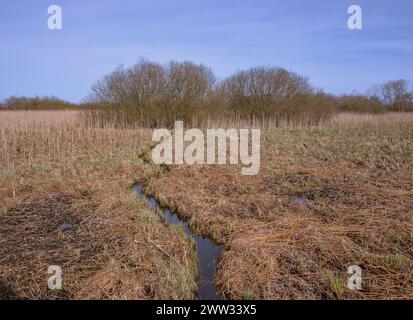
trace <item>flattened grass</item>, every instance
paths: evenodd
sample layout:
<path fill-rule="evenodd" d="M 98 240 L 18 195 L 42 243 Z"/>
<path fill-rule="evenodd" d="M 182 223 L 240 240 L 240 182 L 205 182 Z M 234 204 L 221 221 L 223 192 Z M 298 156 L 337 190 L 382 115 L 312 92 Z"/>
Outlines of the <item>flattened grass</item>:
<path fill-rule="evenodd" d="M 112 128 L 96 129 L 83 127 L 70 112 L 7 112 L 7 117 L 1 118 L 0 141 L 0 234 L 0 297 L 4 299 L 187 299 L 196 297 L 196 263 L 193 243 L 187 239 L 180 230 L 166 227 L 159 217 L 131 192 L 132 183 L 152 174 L 155 169 L 139 160 L 139 154 L 148 147 L 150 132 L 138 129 L 118 130 Z M 63 290 L 49 290 L 47 284 L 49 265 L 59 265 L 63 272 Z"/>
<path fill-rule="evenodd" d="M 151 183 L 149 189 L 159 200 L 173 205 L 201 231 L 226 246 L 215 280 L 222 293 L 228 298 L 291 299 L 410 299 L 413 291 L 413 258 L 412 254 L 413 206 L 413 122 L 393 120 L 381 122 L 374 120 L 314 128 L 274 129 L 264 132 L 262 139 L 261 171 L 258 176 L 242 177 L 237 166 L 176 166 L 169 172 Z M 358 265 L 363 269 L 362 291 L 349 290 L 346 285 L 347 269 L 349 265 Z"/>

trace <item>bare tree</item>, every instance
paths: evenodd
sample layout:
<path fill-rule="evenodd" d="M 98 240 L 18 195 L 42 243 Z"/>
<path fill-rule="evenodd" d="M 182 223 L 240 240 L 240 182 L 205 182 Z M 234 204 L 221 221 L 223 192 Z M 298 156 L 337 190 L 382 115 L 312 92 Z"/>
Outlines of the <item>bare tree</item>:
<path fill-rule="evenodd" d="M 120 65 L 117 69 L 110 74 L 104 77 L 103 80 L 97 82 L 92 88 L 92 93 L 90 99 L 91 101 L 95 102 L 114 103 L 122 101 L 126 98 L 127 94 L 126 84 L 125 69 Z"/>
<path fill-rule="evenodd" d="M 165 67 L 166 81 L 166 86 L 163 97 L 163 105 L 167 110 L 169 118 L 168 121 L 175 119 L 179 119 L 185 121 L 189 121 L 197 111 L 205 106 L 213 90 L 216 79 L 211 69 L 201 65 L 197 65 L 187 61 L 182 63 L 172 61 Z"/>
<path fill-rule="evenodd" d="M 246 71 L 242 71 L 230 77 L 223 82 L 222 87 L 226 95 L 230 109 L 249 115 L 251 117 L 263 117 L 275 111 L 280 110 L 286 105 L 286 102 L 298 96 L 311 93 L 312 89 L 308 82 L 308 79 L 281 68 L 271 67 L 261 67 L 259 68 L 253 68 Z"/>
<path fill-rule="evenodd" d="M 189 62 L 171 62 L 164 66 L 141 58 L 134 66 L 126 69 L 120 67 L 97 83 L 92 88 L 91 101 L 111 105 L 112 110 L 118 108 L 131 119 L 138 117 L 141 121 L 149 119 L 151 125 L 156 126 L 161 124 L 172 125 L 174 120 L 190 121 L 194 113 L 205 107 L 213 92 L 215 80 L 215 76 L 210 68 Z"/>
<path fill-rule="evenodd" d="M 389 81 L 380 86 L 380 94 L 381 98 L 385 104 L 394 109 L 399 111 L 412 109 L 413 100 L 412 99 L 412 93 L 408 91 L 409 83 L 407 80 L 401 79 L 402 80 Z"/>

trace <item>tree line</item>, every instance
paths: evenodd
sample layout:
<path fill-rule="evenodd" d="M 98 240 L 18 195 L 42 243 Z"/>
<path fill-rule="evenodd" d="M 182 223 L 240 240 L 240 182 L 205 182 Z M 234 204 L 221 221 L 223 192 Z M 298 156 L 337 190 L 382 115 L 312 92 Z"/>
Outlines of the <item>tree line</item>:
<path fill-rule="evenodd" d="M 105 123 L 107 121 L 123 124 L 139 124 L 150 127 L 173 126 L 174 120 L 181 120 L 190 125 L 201 125 L 206 121 L 213 121 L 217 119 L 242 120 L 257 123 L 271 122 L 276 125 L 287 122 L 288 124 L 307 125 L 319 124 L 326 121 L 333 115 L 341 111 L 351 112 L 376 113 L 388 111 L 413 111 L 413 93 L 409 89 L 409 82 L 405 80 L 390 81 L 386 83 L 372 88 L 367 93 L 337 96 L 326 93 L 312 86 L 308 78 L 279 67 L 258 67 L 238 72 L 219 82 L 210 67 L 186 61 L 182 62 L 173 61 L 164 65 L 141 58 L 134 66 L 126 68 L 120 67 L 104 77 L 94 85 L 88 100 L 90 104 L 100 106 L 88 112 L 88 119 L 93 122 Z"/>
<path fill-rule="evenodd" d="M 311 85 L 308 78 L 279 67 L 258 67 L 238 72 L 221 81 L 217 80 L 211 68 L 204 65 L 187 61 L 181 62 L 173 61 L 163 64 L 140 58 L 136 64 L 130 67 L 119 67 L 93 85 L 90 94 L 82 104 L 77 105 L 55 98 L 33 98 L 11 97 L 0 104 L 3 108 L 15 110 L 62 109 L 82 108 L 84 118 L 89 124 L 101 126 L 108 124 L 119 126 L 139 125 L 148 127 L 173 126 L 175 120 L 183 120 L 186 124 L 201 126 L 207 121 L 214 121 L 218 119 L 238 120 L 263 123 L 270 122 L 276 125 L 283 123 L 302 125 L 320 124 L 338 112 L 344 111 L 349 112 L 374 113 L 389 111 L 413 111 L 413 93 L 410 89 L 410 83 L 405 80 L 390 81 L 373 87 L 365 93 L 336 96 L 324 92 Z"/>
<path fill-rule="evenodd" d="M 49 97 L 23 97 L 11 96 L 0 103 L 0 109 L 7 110 L 62 110 L 68 110 L 81 109 L 81 106 L 58 98 L 53 96 Z"/>

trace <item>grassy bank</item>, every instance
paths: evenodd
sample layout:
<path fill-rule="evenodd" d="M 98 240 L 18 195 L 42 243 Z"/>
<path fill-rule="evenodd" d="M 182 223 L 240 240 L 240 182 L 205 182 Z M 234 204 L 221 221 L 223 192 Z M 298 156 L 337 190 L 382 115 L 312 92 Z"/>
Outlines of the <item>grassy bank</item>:
<path fill-rule="evenodd" d="M 149 190 L 162 202 L 176 208 L 199 230 L 226 246 L 215 280 L 222 293 L 231 299 L 379 299 L 413 299 L 412 251 L 413 243 L 413 124 L 412 114 L 406 114 L 402 117 L 391 115 L 350 116 L 342 115 L 327 127 L 272 129 L 264 132 L 261 141 L 261 169 L 259 175 L 251 177 L 241 176 L 237 166 L 176 166 L 168 173 L 151 183 Z M 347 289 L 347 267 L 358 264 L 362 269 L 363 289 L 359 291 Z"/>
<path fill-rule="evenodd" d="M 153 175 L 156 169 L 144 164 L 138 156 L 146 148 L 150 138 L 150 132 L 138 129 L 116 130 L 112 128 L 90 129 L 79 123 L 75 112 L 2 112 L 0 118 L 0 297 L 16 299 L 28 298 L 89 299 L 179 299 L 195 297 L 196 264 L 193 244 L 185 238 L 181 230 L 166 227 L 159 217 L 131 192 L 131 186 L 134 181 Z M 47 280 L 51 275 L 46 273 L 50 265 L 59 265 L 63 272 L 63 290 L 48 290 Z"/>

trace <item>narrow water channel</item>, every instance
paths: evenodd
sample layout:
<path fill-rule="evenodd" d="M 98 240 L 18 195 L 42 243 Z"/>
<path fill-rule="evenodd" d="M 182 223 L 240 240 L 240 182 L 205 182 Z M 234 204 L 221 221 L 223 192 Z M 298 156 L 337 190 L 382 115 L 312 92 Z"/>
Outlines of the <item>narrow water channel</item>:
<path fill-rule="evenodd" d="M 220 300 L 222 299 L 214 285 L 213 280 L 217 265 L 218 259 L 223 251 L 223 247 L 216 244 L 210 239 L 198 234 L 193 234 L 189 226 L 188 222 L 181 220 L 177 214 L 170 211 L 169 209 L 161 207 L 158 201 L 153 197 L 147 196 L 143 190 L 144 186 L 143 183 L 136 183 L 133 188 L 136 194 L 147 202 L 150 207 L 161 215 L 168 225 L 179 225 L 183 227 L 184 233 L 194 241 L 195 241 L 197 249 L 198 265 L 198 269 L 199 273 L 197 282 L 198 290 L 198 299 L 203 300 Z"/>

